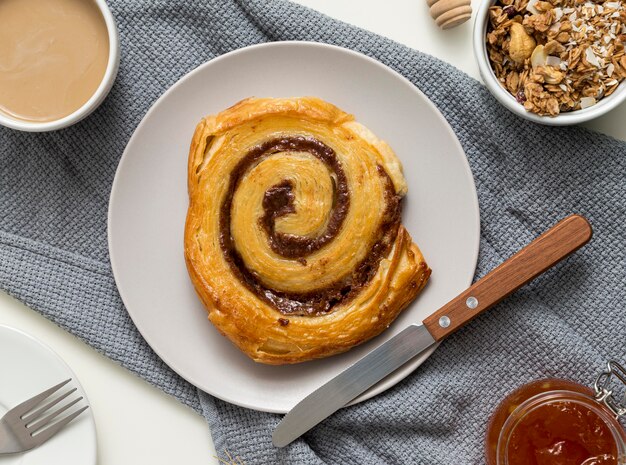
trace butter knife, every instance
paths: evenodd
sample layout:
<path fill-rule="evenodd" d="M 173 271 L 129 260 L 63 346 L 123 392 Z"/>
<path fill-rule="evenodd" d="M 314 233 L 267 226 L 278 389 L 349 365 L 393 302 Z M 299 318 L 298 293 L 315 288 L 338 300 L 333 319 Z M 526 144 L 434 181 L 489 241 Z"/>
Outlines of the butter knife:
<path fill-rule="evenodd" d="M 273 432 L 272 441 L 277 448 L 286 446 L 362 393 L 380 380 L 429 347 L 452 333 L 584 245 L 591 239 L 592 229 L 587 220 L 578 214 L 565 218 L 427 318 L 422 323 L 409 326 L 303 399 L 281 421 Z"/>

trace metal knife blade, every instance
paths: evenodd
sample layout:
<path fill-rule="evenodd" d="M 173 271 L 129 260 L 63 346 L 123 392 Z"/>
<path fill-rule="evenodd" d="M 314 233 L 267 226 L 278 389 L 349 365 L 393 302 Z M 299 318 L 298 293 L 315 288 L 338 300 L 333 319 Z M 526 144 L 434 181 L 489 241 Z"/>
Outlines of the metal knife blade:
<path fill-rule="evenodd" d="M 409 326 L 307 396 L 290 411 L 277 426 L 272 435 L 272 442 L 277 447 L 284 447 L 293 441 L 372 386 L 377 382 L 435 343 L 436 341 L 424 325 L 416 324 Z"/>

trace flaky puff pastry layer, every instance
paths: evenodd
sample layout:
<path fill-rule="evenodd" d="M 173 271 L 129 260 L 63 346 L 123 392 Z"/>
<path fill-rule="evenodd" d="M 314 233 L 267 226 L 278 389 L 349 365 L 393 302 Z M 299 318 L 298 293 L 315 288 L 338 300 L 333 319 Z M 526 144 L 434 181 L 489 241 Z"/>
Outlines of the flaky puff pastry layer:
<path fill-rule="evenodd" d="M 270 364 L 295 363 L 340 353 L 381 333 L 420 292 L 431 273 L 421 253 L 399 221 L 399 211 L 392 208 L 408 192 L 401 165 L 391 148 L 348 114 L 321 99 L 309 97 L 284 99 L 247 99 L 218 114 L 204 118 L 196 127 L 190 150 L 188 169 L 189 209 L 186 223 L 184 249 L 189 275 L 215 327 L 255 361 Z M 295 250 L 283 250 L 276 246 L 278 235 L 294 243 L 318 244 Z M 382 250 L 382 255 L 372 262 L 367 260 Z M 271 215 L 275 206 L 283 213 Z"/>

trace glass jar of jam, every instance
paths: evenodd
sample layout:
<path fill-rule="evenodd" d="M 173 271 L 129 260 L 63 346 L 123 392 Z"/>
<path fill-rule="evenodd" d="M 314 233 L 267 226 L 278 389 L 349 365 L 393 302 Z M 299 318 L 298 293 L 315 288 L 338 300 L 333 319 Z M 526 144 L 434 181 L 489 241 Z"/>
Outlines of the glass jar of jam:
<path fill-rule="evenodd" d="M 618 420 L 626 411 L 624 400 L 616 402 L 612 386 L 614 377 L 626 384 L 626 371 L 618 364 L 610 361 L 608 371 L 601 374 L 595 384 L 595 391 L 574 382 L 558 379 L 547 379 L 530 383 L 514 391 L 500 403 L 489 423 L 486 438 L 486 456 L 488 465 L 626 465 L 626 432 Z"/>

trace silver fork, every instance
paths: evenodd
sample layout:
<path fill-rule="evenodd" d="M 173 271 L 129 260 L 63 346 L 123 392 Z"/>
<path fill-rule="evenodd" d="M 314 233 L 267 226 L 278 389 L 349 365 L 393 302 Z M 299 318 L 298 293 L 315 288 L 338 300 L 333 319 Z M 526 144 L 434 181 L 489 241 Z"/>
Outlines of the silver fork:
<path fill-rule="evenodd" d="M 71 414 L 55 422 L 60 414 L 66 411 L 84 398 L 82 396 L 75 399 L 56 410 L 45 415 L 50 409 L 75 392 L 76 388 L 72 389 L 35 410 L 33 410 L 72 380 L 68 379 L 23 402 L 10 410 L 0 419 L 0 454 L 6 454 L 26 451 L 41 445 L 57 433 L 65 426 L 89 407 L 83 407 Z"/>

